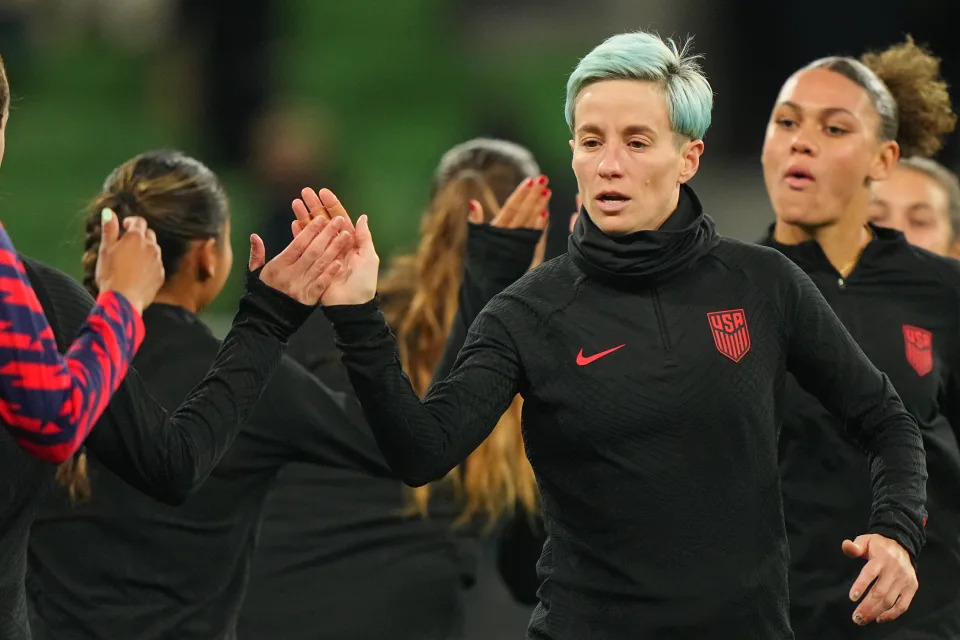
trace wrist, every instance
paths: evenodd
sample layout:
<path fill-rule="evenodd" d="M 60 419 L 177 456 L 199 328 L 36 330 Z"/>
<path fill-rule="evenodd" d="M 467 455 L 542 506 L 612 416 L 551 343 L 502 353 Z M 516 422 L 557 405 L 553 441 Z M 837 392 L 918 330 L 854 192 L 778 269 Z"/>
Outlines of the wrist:
<path fill-rule="evenodd" d="M 376 298 L 376 292 L 360 295 L 334 295 L 321 297 L 321 305 L 325 307 L 344 306 L 354 306 L 367 304 Z"/>
<path fill-rule="evenodd" d="M 122 297 L 133 309 L 141 317 L 145 306 L 142 300 L 135 296 L 118 289 L 108 288 L 100 290 L 103 292 L 111 292 L 116 295 Z"/>

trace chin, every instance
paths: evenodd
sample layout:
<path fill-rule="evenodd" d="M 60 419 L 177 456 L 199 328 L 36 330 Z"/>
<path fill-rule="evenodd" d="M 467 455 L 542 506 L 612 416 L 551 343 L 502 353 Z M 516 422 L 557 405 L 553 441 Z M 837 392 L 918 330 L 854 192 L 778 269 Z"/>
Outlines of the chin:
<path fill-rule="evenodd" d="M 612 215 L 606 215 L 601 213 L 599 216 L 592 218 L 597 227 L 606 234 L 612 236 L 629 234 L 633 231 L 633 225 L 630 224 L 629 218 L 622 214 Z"/>
<path fill-rule="evenodd" d="M 813 200 L 808 198 L 782 197 L 772 201 L 778 220 L 785 223 L 800 226 L 818 226 L 830 222 L 829 218 Z"/>

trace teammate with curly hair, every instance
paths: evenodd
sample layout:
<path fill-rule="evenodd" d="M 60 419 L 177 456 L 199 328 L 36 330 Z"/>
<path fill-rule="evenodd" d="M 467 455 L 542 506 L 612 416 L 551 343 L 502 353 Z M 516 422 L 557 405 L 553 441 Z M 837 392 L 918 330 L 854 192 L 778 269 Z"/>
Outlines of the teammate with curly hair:
<path fill-rule="evenodd" d="M 877 578 L 872 557 L 888 553 L 886 544 L 866 535 L 837 546 L 838 536 L 869 525 L 873 508 L 893 496 L 871 494 L 871 472 L 857 438 L 844 423 L 789 377 L 780 446 L 785 518 L 791 553 L 790 584 L 791 623 L 798 638 L 960 638 L 960 456 L 957 439 L 960 428 L 960 273 L 957 263 L 910 245 L 901 232 L 868 225 L 872 185 L 888 178 L 902 156 L 933 154 L 956 121 L 939 69 L 939 60 L 908 38 L 905 42 L 861 58 L 829 57 L 813 62 L 791 76 L 784 84 L 770 118 L 762 155 L 765 182 L 777 219 L 766 242 L 789 257 L 811 277 L 871 361 L 886 374 L 922 429 L 928 467 L 926 545 L 916 564 L 919 589 L 912 603 L 909 592 L 895 599 L 885 579 Z M 879 622 L 889 622 L 909 606 L 909 612 L 888 625 L 872 625 L 853 637 L 849 617 L 861 624 L 880 611 Z M 909 561 L 902 549 L 891 549 L 904 564 Z"/>

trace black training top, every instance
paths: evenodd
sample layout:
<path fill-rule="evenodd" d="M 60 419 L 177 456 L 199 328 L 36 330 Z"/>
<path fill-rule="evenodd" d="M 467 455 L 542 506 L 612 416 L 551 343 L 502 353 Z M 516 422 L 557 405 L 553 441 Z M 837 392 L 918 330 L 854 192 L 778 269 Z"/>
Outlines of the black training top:
<path fill-rule="evenodd" d="M 381 639 L 453 640 L 462 636 L 465 619 L 464 587 L 473 583 L 476 571 L 475 526 L 453 527 L 453 521 L 463 504 L 447 489 L 433 493 L 428 518 L 404 515 L 409 490 L 395 477 L 385 481 L 346 470 L 336 471 L 314 465 L 294 464 L 283 470 L 267 503 L 258 548 L 252 564 L 251 577 L 238 624 L 239 638 L 281 638 L 291 640 Z M 535 231 L 499 229 L 485 225 L 471 225 L 467 238 L 464 281 L 461 286 L 458 312 L 447 344 L 454 357 L 462 345 L 470 319 L 476 315 L 471 303 L 493 286 L 498 291 L 528 268 L 540 233 Z M 331 327 L 322 315 L 314 315 L 290 341 L 290 354 L 325 380 L 343 378 L 342 386 L 353 392 L 335 346 Z M 318 598 L 322 598 L 322 624 L 317 622 Z M 444 361 L 438 371 L 453 365 Z"/>
<path fill-rule="evenodd" d="M 203 481 L 228 448 L 282 354 L 284 341 L 300 324 L 309 310 L 257 280 L 250 278 L 232 328 L 208 376 L 173 414 L 169 414 L 150 396 L 135 371 L 131 368 L 85 445 L 115 471 L 158 499 L 173 503 L 181 502 Z M 0 636 L 5 640 L 21 640 L 30 637 L 24 583 L 27 561 L 28 533 L 42 495 L 52 481 L 56 466 L 32 459 L 15 444 L 5 431 L 0 429 L 0 468 L 3 474 L 0 492 Z M 24 257 L 25 268 L 61 349 L 68 348 L 95 301 L 69 276 Z M 88 550 L 66 537 L 61 543 L 74 554 L 83 554 Z"/>
<path fill-rule="evenodd" d="M 877 498 L 868 531 L 894 537 L 914 556 L 923 544 L 925 462 L 919 431 L 886 378 L 869 363 L 807 276 L 775 250 L 718 237 L 691 189 L 683 187 L 679 207 L 661 229 L 611 239 L 582 214 L 567 255 L 544 264 L 494 298 L 474 323 L 452 373 L 421 402 L 399 370 L 395 343 L 375 303 L 327 308 L 355 389 L 386 459 L 410 485 L 440 478 L 485 438 L 516 392 L 523 394 L 525 447 L 538 478 L 548 539 L 538 569 L 542 583 L 528 634 L 530 638 L 705 638 L 721 630 L 731 638 L 791 638 L 787 607 L 787 542 L 782 518 L 777 443 L 787 369 L 842 417 L 872 457 Z"/>
<path fill-rule="evenodd" d="M 845 431 L 842 418 L 833 416 L 818 400 L 803 390 L 792 377 L 788 379 L 781 444 L 781 469 L 785 515 L 791 551 L 790 591 L 792 624 L 798 637 L 825 640 L 836 638 L 960 638 L 960 454 L 957 435 L 960 431 L 960 264 L 911 246 L 898 231 L 874 228 L 875 239 L 868 244 L 853 272 L 845 279 L 838 274 L 815 241 L 783 246 L 768 238 L 765 243 L 781 251 L 807 273 L 872 362 L 889 377 L 905 406 L 919 422 L 926 452 L 928 473 L 926 545 L 916 568 L 920 587 L 907 613 L 892 623 L 856 629 L 850 620 L 855 606 L 846 597 L 864 562 L 844 557 L 837 541 L 859 534 L 868 524 L 871 506 L 870 472 L 853 435 Z"/>
<path fill-rule="evenodd" d="M 30 598 L 36 635 L 41 638 L 124 638 L 129 640 L 168 637 L 187 640 L 235 637 L 236 622 L 248 577 L 260 518 L 267 493 L 282 466 L 291 461 L 309 462 L 325 468 L 329 476 L 353 474 L 372 477 L 371 482 L 396 482 L 365 425 L 354 397 L 332 391 L 292 360 L 285 356 L 233 445 L 202 487 L 182 505 L 168 507 L 137 491 L 102 465 L 96 450 L 90 454 L 91 501 L 71 507 L 64 492 L 55 493 L 38 515 L 30 537 Z M 153 304 L 144 313 L 147 336 L 133 363 L 152 394 L 164 407 L 176 407 L 207 371 L 221 344 L 195 315 L 177 306 Z M 329 505 L 317 500 L 308 508 L 320 514 L 329 514 Z"/>

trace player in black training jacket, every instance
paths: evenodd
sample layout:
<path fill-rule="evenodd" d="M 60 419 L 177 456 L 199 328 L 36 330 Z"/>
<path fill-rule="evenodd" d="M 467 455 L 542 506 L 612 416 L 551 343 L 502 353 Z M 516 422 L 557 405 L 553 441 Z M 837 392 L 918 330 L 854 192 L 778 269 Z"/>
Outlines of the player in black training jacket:
<path fill-rule="evenodd" d="M 919 589 L 908 613 L 893 623 L 851 633 L 849 618 L 865 583 L 850 587 L 863 563 L 858 560 L 870 541 L 838 547 L 838 537 L 867 525 L 878 496 L 871 492 L 870 472 L 855 435 L 817 399 L 788 377 L 780 445 L 785 518 L 791 553 L 790 580 L 791 622 L 798 637 L 824 640 L 852 638 L 900 638 L 907 640 L 960 638 L 960 416 L 960 265 L 909 245 L 901 233 L 867 225 L 872 182 L 884 180 L 897 163 L 898 155 L 928 155 L 939 149 L 941 136 L 953 129 L 955 120 L 936 60 L 910 41 L 859 61 L 849 58 L 827 58 L 815 61 L 790 77 L 781 91 L 770 118 L 762 158 L 767 189 L 778 218 L 766 243 L 781 251 L 808 274 L 872 362 L 889 377 L 905 405 L 919 423 L 928 462 L 926 546 L 917 566 Z M 889 593 L 885 605 L 892 605 L 895 594 Z"/>
<path fill-rule="evenodd" d="M 45 639 L 176 637 L 180 640 L 235 637 L 235 624 L 247 579 L 262 507 L 275 476 L 286 463 L 299 460 L 395 481 L 366 429 L 353 396 L 334 393 L 286 356 L 274 373 L 248 418 L 228 451 L 202 487 L 178 505 L 161 504 L 130 485 L 130 474 L 115 473 L 111 460 L 126 453 L 90 447 L 86 472 L 70 471 L 74 487 L 78 476 L 89 474 L 92 489 L 83 504 L 72 504 L 65 491 L 54 492 L 39 511 L 30 534 L 28 587 L 34 636 Z M 103 206 L 113 207 L 120 218 L 141 215 L 155 231 L 165 259 L 165 283 L 143 316 L 148 333 L 134 363 L 149 391 L 164 407 L 176 407 L 205 374 L 222 345 L 195 315 L 220 293 L 232 265 L 229 212 L 226 196 L 215 174 L 200 162 L 175 151 L 151 151 L 131 159 L 113 171 L 89 211 L 84 259 L 85 283 L 94 294 L 101 234 L 94 218 Z M 133 453 L 161 446 L 146 432 L 129 443 Z M 77 314 L 60 313 L 61 324 L 67 334 L 76 329 Z M 335 225 L 327 224 L 323 233 L 335 236 Z M 134 434 L 141 428 L 132 423 L 124 428 Z"/>
<path fill-rule="evenodd" d="M 612 37 L 585 56 L 568 81 L 566 117 L 573 133 L 573 165 L 585 206 L 570 241 L 568 253 L 537 268 L 492 300 L 474 323 L 452 373 L 420 401 L 400 371 L 394 341 L 375 302 L 377 259 L 365 215 L 356 224 L 357 247 L 342 274 L 321 299 L 368 420 L 389 463 L 408 484 L 418 485 L 444 475 L 484 439 L 515 393 L 524 395 L 524 442 L 540 486 L 547 539 L 539 566 L 540 600 L 528 628 L 528 638 L 792 638 L 787 609 L 787 542 L 782 517 L 777 448 L 787 370 L 845 420 L 871 457 L 877 502 L 864 532 L 869 542 L 868 567 L 906 601 L 917 587 L 912 562 L 923 544 L 925 462 L 919 431 L 887 380 L 864 356 L 807 276 L 776 251 L 720 237 L 687 182 L 696 174 L 712 104 L 712 92 L 690 53 L 647 33 L 630 33 Z M 862 622 L 901 613 L 883 610 L 873 598 L 859 606 Z"/>
<path fill-rule="evenodd" d="M 225 452 L 259 396 L 263 386 L 279 362 L 286 338 L 298 328 L 313 308 L 289 297 L 302 294 L 309 283 L 322 284 L 322 279 L 306 280 L 308 268 L 316 262 L 316 227 L 309 235 L 249 277 L 232 326 L 206 376 L 172 414 L 167 412 L 148 394 L 134 369 L 130 369 L 84 444 L 104 458 L 108 467 L 160 501 L 180 503 L 203 481 Z M 0 639 L 23 640 L 30 638 L 25 585 L 28 536 L 37 507 L 57 468 L 30 456 L 0 427 Z M 69 276 L 31 259 L 19 256 L 61 352 L 67 349 L 95 303 Z M 73 332 L 66 331 L 64 314 L 74 317 Z M 0 138 L 9 118 L 8 112 L 0 127 Z M 73 546 L 72 553 L 84 553 L 84 549 Z M 262 251 L 255 258 L 262 261 Z"/>

